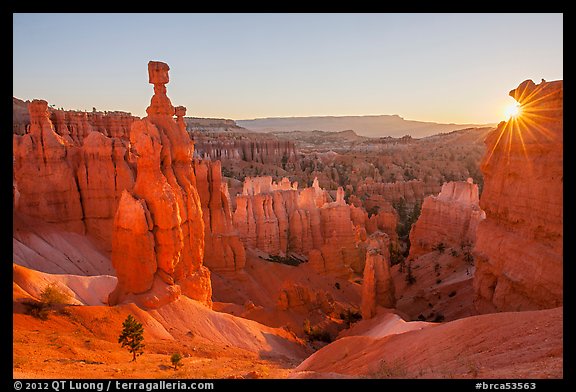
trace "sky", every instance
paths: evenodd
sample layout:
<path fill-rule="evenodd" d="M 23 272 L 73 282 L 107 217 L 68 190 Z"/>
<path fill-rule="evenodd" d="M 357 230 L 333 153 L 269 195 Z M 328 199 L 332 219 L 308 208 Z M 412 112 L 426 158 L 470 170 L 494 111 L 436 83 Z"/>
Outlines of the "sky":
<path fill-rule="evenodd" d="M 563 79 L 563 15 L 558 13 L 416 14 L 345 14 L 129 14 L 94 13 L 38 14 L 13 14 L 13 96 L 24 100 L 43 99 L 58 108 L 84 110 L 123 110 L 143 118 L 153 92 L 152 85 L 148 84 L 147 63 L 151 60 L 167 62 L 170 67 L 170 83 L 166 86 L 173 106 L 187 106 L 187 116 L 237 119 L 273 117 L 398 114 L 405 119 L 446 123 L 496 123 L 505 119 L 505 109 L 515 101 L 507 94 L 526 79 L 549 81 Z"/>

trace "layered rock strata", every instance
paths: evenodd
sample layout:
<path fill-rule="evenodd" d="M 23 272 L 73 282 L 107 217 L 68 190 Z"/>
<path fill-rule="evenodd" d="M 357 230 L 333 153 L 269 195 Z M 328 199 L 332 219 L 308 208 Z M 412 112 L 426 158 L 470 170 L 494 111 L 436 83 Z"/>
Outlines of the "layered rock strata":
<path fill-rule="evenodd" d="M 464 244 L 469 246 L 475 242 L 477 225 L 485 218 L 485 213 L 479 207 L 478 185 L 473 183 L 472 178 L 466 181 L 450 182 L 444 184 L 440 193 L 436 196 L 429 196 L 424 199 L 420 216 L 410 231 L 410 250 L 409 259 L 415 259 L 421 255 L 431 251 L 441 243 L 446 248 L 452 247 L 459 248 Z"/>
<path fill-rule="evenodd" d="M 265 164 L 271 164 L 280 166 L 289 162 L 295 162 L 297 154 L 294 142 L 290 141 L 259 137 L 260 138 L 250 138 L 241 134 L 232 136 L 228 135 L 207 135 L 200 132 L 194 132 L 192 135 L 196 144 L 196 156 L 203 158 L 209 158 L 213 160 L 219 160 L 234 159 Z"/>
<path fill-rule="evenodd" d="M 13 173 L 15 210 L 50 223 L 54 223 L 65 230 L 91 235 L 98 240 L 103 249 L 111 250 L 112 228 L 114 215 L 123 190 L 132 188 L 134 182 L 132 170 L 128 162 L 125 142 L 117 138 L 110 138 L 99 132 L 92 130 L 82 140 L 82 145 L 73 140 L 69 133 L 58 134 L 50 117 L 47 101 L 35 100 L 28 105 L 30 122 L 29 132 L 22 136 L 14 135 L 14 169 Z"/>
<path fill-rule="evenodd" d="M 360 194 L 364 193 L 371 196 L 373 195 L 377 195 L 381 196 L 390 203 L 398 202 L 400 199 L 404 199 L 408 206 L 412 206 L 417 202 L 423 200 L 426 196 L 439 192 L 439 186 L 435 184 L 425 182 L 421 180 L 410 180 L 408 181 L 397 181 L 392 183 L 376 182 L 366 182 L 358 184 L 357 187 L 356 192 Z"/>
<path fill-rule="evenodd" d="M 365 242 L 370 237 L 385 241 L 387 247 L 389 239 L 387 235 L 379 231 L 376 222 L 368 220 L 365 211 L 345 203 L 343 189 L 339 188 L 336 194 L 336 200 L 332 202 L 328 193 L 320 188 L 316 179 L 311 187 L 298 190 L 296 184 L 292 184 L 285 178 L 279 183 L 273 182 L 271 177 L 246 178 L 243 189 L 243 194 L 237 196 L 233 222 L 247 248 L 257 249 L 274 256 L 284 257 L 294 255 L 301 259 L 307 259 L 311 267 L 318 272 L 347 277 L 352 271 L 362 274 L 367 246 Z"/>

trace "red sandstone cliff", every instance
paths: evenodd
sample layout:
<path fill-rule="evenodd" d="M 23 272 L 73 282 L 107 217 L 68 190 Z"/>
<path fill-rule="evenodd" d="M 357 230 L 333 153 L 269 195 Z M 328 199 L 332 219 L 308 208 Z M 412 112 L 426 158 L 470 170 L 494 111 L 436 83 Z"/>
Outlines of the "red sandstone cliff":
<path fill-rule="evenodd" d="M 296 184 L 291 184 L 286 178 L 277 184 L 269 177 L 246 178 L 242 195 L 237 196 L 233 222 L 247 248 L 258 249 L 271 255 L 280 256 L 295 255 L 301 259 L 307 259 L 311 267 L 319 273 L 340 276 L 347 276 L 353 271 L 361 275 L 364 267 L 368 239 L 381 242 L 386 251 L 389 241 L 388 236 L 378 230 L 378 223 L 374 220 L 368 220 L 366 212 L 360 208 L 346 204 L 342 187 L 337 191 L 336 200 L 331 203 L 329 194 L 320 188 L 316 180 L 311 187 L 298 190 Z"/>
<path fill-rule="evenodd" d="M 114 215 L 123 190 L 132 188 L 134 180 L 132 171 L 127 161 L 127 153 L 125 143 L 117 138 L 110 138 L 96 131 L 90 131 L 80 145 L 67 134 L 59 135 L 49 117 L 47 101 L 35 100 L 28 105 L 30 122 L 29 133 L 22 136 L 14 134 L 14 192 L 15 210 L 30 216 L 58 225 L 65 230 L 89 234 L 98 240 L 103 249 L 111 250 L 112 230 Z"/>
<path fill-rule="evenodd" d="M 70 110 L 60 110 L 48 107 L 49 118 L 53 124 L 55 132 L 66 139 L 79 145 L 83 144 L 83 140 L 92 131 L 100 132 L 106 136 L 128 140 L 129 136 L 130 126 L 137 118 L 129 113 L 120 111 L 106 112 L 97 111 L 89 112 Z M 28 103 L 13 97 L 13 134 L 24 135 L 30 127 L 30 117 L 28 113 Z"/>
<path fill-rule="evenodd" d="M 476 246 L 474 250 L 476 258 L 476 272 L 474 278 L 474 285 L 477 295 L 475 305 L 480 312 L 527 310 L 557 307 L 563 304 L 563 262 L 563 81 L 544 82 L 537 85 L 528 79 L 509 93 L 522 106 L 520 115 L 500 124 L 486 139 L 487 151 L 481 164 L 484 180 L 484 188 L 480 204 L 488 217 L 478 226 Z"/>
<path fill-rule="evenodd" d="M 410 207 L 419 200 L 423 200 L 425 196 L 438 192 L 439 186 L 435 184 L 427 183 L 420 180 L 410 180 L 408 181 L 398 181 L 391 183 L 367 181 L 360 183 L 357 187 L 357 193 L 365 193 L 369 195 L 381 195 L 387 201 L 390 203 L 396 202 L 403 198 Z"/>
<path fill-rule="evenodd" d="M 485 217 L 485 213 L 479 207 L 478 185 L 472 183 L 472 178 L 466 182 L 450 182 L 443 185 L 440 193 L 436 196 L 429 196 L 424 199 L 420 216 L 410 231 L 410 253 L 407 259 L 414 259 L 425 253 L 432 251 L 434 247 L 443 242 L 446 248 L 453 247 L 459 247 L 463 244 L 474 244 L 478 225 Z"/>
<path fill-rule="evenodd" d="M 214 271 L 232 271 L 241 270 L 244 266 L 246 259 L 244 246 L 233 226 L 230 205 L 230 198 L 226 183 L 222 183 L 221 165 L 220 161 L 200 160 L 194 159 L 193 166 L 197 182 L 197 188 L 202 206 L 205 234 L 204 265 Z"/>
<path fill-rule="evenodd" d="M 209 158 L 213 160 L 234 159 L 265 164 L 272 164 L 280 166 L 289 162 L 295 161 L 296 157 L 296 151 L 294 142 L 290 141 L 274 139 L 268 136 L 264 137 L 260 135 L 249 137 L 249 135 L 239 133 L 219 135 L 221 134 L 207 134 L 203 132 L 192 132 L 192 136 L 195 142 L 197 156 L 203 158 Z"/>
<path fill-rule="evenodd" d="M 60 225 L 63 229 L 83 233 L 85 229 L 82 219 L 84 213 L 78 184 L 75 177 L 75 171 L 78 164 L 77 150 L 67 141 L 55 132 L 49 117 L 47 101 L 42 100 L 34 100 L 28 106 L 30 122 L 29 133 L 22 136 L 13 135 L 14 163 L 14 177 L 15 209 L 27 215 Z"/>

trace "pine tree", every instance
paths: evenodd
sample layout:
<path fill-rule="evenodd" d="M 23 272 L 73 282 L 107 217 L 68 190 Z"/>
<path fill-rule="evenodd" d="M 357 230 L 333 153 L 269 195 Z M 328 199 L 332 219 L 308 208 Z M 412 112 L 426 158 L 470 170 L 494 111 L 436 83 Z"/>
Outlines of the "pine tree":
<path fill-rule="evenodd" d="M 119 335 L 118 343 L 120 343 L 122 348 L 126 347 L 133 356 L 132 361 L 136 361 L 136 357 L 142 354 L 145 346 L 142 342 L 144 338 L 143 335 L 144 330 L 142 324 L 136 321 L 136 320 L 130 313 L 123 323 L 123 329 L 120 336 Z"/>
<path fill-rule="evenodd" d="M 178 366 L 182 365 L 181 364 L 180 362 L 182 358 L 182 356 L 178 353 L 174 353 L 171 357 L 171 362 L 174 367 L 174 370 L 177 370 Z"/>

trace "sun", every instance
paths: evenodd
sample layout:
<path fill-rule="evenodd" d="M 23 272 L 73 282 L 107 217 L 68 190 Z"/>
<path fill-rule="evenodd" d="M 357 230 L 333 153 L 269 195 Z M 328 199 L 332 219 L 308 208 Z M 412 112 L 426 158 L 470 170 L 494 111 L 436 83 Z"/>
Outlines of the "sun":
<path fill-rule="evenodd" d="M 518 117 L 521 113 L 521 107 L 519 104 L 515 103 L 515 104 L 508 106 L 505 111 L 506 120 L 509 120 L 510 118 L 514 118 Z"/>

